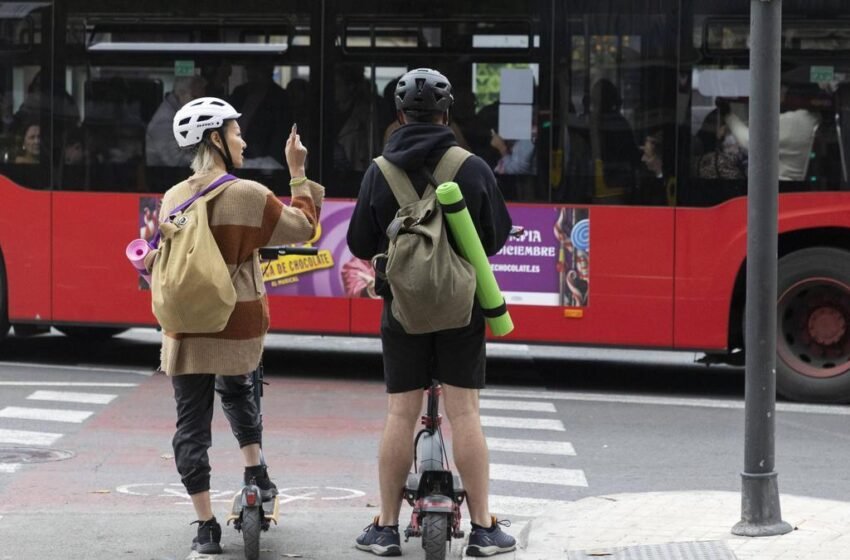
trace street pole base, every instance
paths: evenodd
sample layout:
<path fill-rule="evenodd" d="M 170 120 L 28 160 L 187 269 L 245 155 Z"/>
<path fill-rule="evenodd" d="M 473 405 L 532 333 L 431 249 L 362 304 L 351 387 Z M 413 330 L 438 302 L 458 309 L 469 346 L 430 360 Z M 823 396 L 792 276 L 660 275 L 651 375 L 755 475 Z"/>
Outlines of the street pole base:
<path fill-rule="evenodd" d="M 782 535 L 791 532 L 793 527 L 786 522 L 782 521 L 781 516 L 777 479 L 778 475 L 775 471 L 767 473 L 742 473 L 742 519 L 731 530 L 732 534 L 741 536 L 758 537 Z"/>

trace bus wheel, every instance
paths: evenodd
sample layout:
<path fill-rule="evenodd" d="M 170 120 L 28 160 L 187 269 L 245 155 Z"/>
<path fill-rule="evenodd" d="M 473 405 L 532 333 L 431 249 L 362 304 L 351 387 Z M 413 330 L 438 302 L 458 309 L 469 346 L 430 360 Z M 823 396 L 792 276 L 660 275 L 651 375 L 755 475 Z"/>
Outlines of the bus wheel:
<path fill-rule="evenodd" d="M 812 402 L 850 402 L 850 253 L 839 249 L 820 247 L 806 249 L 790 253 L 779 260 L 778 278 L 777 341 L 777 391 L 788 399 Z"/>
<path fill-rule="evenodd" d="M 128 329 L 122 328 L 98 327 L 84 327 L 63 326 L 55 328 L 69 337 L 81 339 L 100 340 L 104 340 L 125 332 Z"/>

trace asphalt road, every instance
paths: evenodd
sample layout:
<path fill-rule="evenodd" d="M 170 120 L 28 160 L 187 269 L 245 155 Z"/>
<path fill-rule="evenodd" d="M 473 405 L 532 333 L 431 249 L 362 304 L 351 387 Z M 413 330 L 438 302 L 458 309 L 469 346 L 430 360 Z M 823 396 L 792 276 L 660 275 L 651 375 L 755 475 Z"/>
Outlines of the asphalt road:
<path fill-rule="evenodd" d="M 170 383 L 164 376 L 152 374 L 158 355 L 157 332 L 137 329 L 107 342 L 78 341 L 56 334 L 25 339 L 9 338 L 0 349 L 0 541 L 0 560 L 55 558 L 186 559 L 193 531 L 191 509 L 174 468 L 170 443 L 174 420 Z M 616 493 L 680 490 L 739 490 L 743 459 L 743 371 L 739 368 L 697 366 L 694 354 L 494 345 L 489 348 L 488 389 L 482 392 L 482 415 L 491 452 L 491 510 L 514 521 L 513 533 L 553 503 Z M 384 405 L 379 342 L 373 339 L 278 335 L 270 337 L 264 361 L 269 384 L 264 400 L 265 450 L 273 478 L 283 490 L 281 524 L 262 536 L 263 559 L 295 557 L 322 559 L 369 557 L 353 549 L 352 540 L 377 511 L 376 456 Z M 850 477 L 846 475 L 849 407 L 779 403 L 777 417 L 777 468 L 781 493 L 836 499 L 850 498 Z M 234 440 L 220 412 L 216 417 L 212 458 L 214 503 L 219 520 L 226 517 L 231 495 L 239 487 L 241 470 Z M 242 557 L 241 536 L 232 529 L 225 529 L 225 559 Z M 418 541 L 404 544 L 406 557 L 421 558 Z"/>

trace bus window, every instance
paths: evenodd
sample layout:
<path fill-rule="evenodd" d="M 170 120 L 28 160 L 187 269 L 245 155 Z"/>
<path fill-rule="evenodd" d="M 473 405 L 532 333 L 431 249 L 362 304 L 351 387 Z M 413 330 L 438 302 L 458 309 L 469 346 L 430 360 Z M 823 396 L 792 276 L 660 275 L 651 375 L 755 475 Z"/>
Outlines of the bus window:
<path fill-rule="evenodd" d="M 187 102 L 202 96 L 215 96 L 229 101 L 243 115 L 238 119 L 247 145 L 241 177 L 257 179 L 271 186 L 286 185 L 288 178 L 284 154 L 285 139 L 294 121 L 298 122 L 302 140 L 311 152 L 318 153 L 317 106 L 309 102 L 314 93 L 310 78 L 310 35 L 309 14 L 276 17 L 264 12 L 261 20 L 246 12 L 244 23 L 229 17 L 226 21 L 211 14 L 188 23 L 174 16 L 156 24 L 121 21 L 121 14 L 88 13 L 71 10 L 69 14 L 69 40 L 66 71 L 69 89 L 79 95 L 83 109 L 81 128 L 66 144 L 67 156 L 59 176 L 62 189 L 139 192 L 162 192 L 191 174 L 192 151 L 178 149 L 171 130 L 174 113 Z M 262 6 L 251 4 L 246 10 L 261 11 Z M 154 10 L 160 1 L 144 8 Z"/>
<path fill-rule="evenodd" d="M 539 70 L 547 67 L 546 48 L 541 46 L 542 13 L 538 2 L 528 0 L 491 6 L 466 0 L 453 3 L 450 11 L 437 15 L 412 3 L 365 0 L 361 2 L 335 5 L 336 13 L 329 15 L 336 24 L 337 34 L 332 52 L 334 81 L 332 100 L 325 102 L 326 123 L 324 135 L 335 140 L 325 143 L 326 154 L 326 185 L 330 196 L 356 197 L 364 171 L 398 127 L 393 96 L 395 81 L 409 69 L 426 66 L 439 70 L 451 80 L 455 101 L 450 114 L 450 125 L 458 144 L 484 159 L 493 171 L 503 196 L 510 201 L 540 201 L 548 199 L 548 133 L 550 129 L 548 91 Z M 545 149 L 538 149 L 542 137 Z"/>
<path fill-rule="evenodd" d="M 50 124 L 51 120 L 50 108 L 52 87 L 50 58 L 46 52 L 46 45 L 42 42 L 43 26 L 50 25 L 49 12 L 45 4 L 21 5 L 21 9 L 0 18 L 0 111 L 2 115 L 0 126 L 0 174 L 23 186 L 36 189 L 47 189 L 50 185 L 49 165 L 51 158 Z M 79 116 L 73 101 L 66 99 L 66 93 L 56 87 L 56 97 L 57 126 L 73 121 Z"/>
<path fill-rule="evenodd" d="M 676 184 L 674 158 L 676 139 L 675 112 L 675 18 L 657 6 L 658 13 L 646 13 L 640 4 L 618 4 L 617 15 L 607 11 L 609 2 L 598 5 L 599 13 L 567 14 L 566 52 L 558 76 L 560 115 L 560 130 L 556 140 L 559 173 L 553 180 L 553 199 L 567 203 L 629 205 L 671 205 L 674 200 Z"/>
<path fill-rule="evenodd" d="M 850 45 L 847 40 L 850 29 L 846 24 L 824 23 L 814 26 L 811 21 L 796 21 L 792 11 L 782 27 L 783 58 L 780 81 L 779 151 L 778 174 L 780 192 L 791 192 L 847 189 L 847 129 L 849 111 L 847 90 L 850 85 L 850 66 L 830 51 L 846 51 Z M 708 14 L 696 14 L 695 19 L 694 44 L 701 58 L 692 71 L 690 109 L 690 177 L 682 191 L 680 202 L 685 205 L 708 206 L 746 194 L 749 138 L 748 107 L 751 81 L 746 50 L 749 40 L 748 20 L 715 20 Z"/>

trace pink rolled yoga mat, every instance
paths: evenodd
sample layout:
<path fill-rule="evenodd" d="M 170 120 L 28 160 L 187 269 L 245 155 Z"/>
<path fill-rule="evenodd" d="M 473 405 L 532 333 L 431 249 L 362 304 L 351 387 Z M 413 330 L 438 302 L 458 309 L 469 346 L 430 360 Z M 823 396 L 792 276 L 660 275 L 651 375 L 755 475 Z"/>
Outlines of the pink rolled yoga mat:
<path fill-rule="evenodd" d="M 147 241 L 140 238 L 134 240 L 129 243 L 126 249 L 126 256 L 134 268 L 145 281 L 150 285 L 151 283 L 151 279 L 150 275 L 146 269 L 144 263 L 145 256 L 149 253 L 151 249 Z"/>

